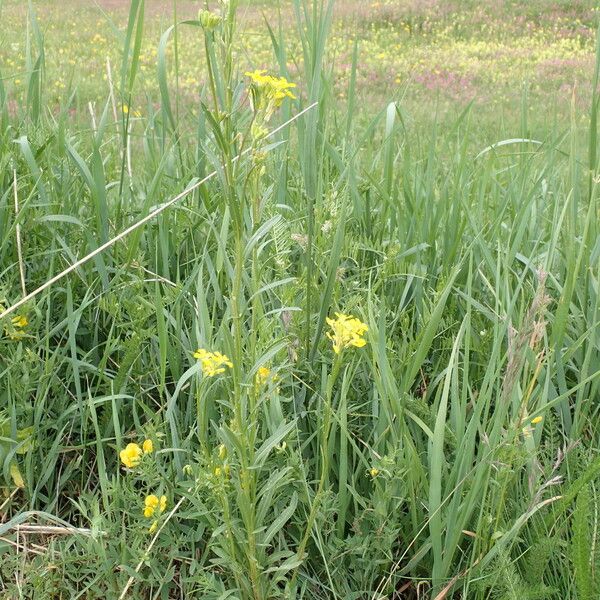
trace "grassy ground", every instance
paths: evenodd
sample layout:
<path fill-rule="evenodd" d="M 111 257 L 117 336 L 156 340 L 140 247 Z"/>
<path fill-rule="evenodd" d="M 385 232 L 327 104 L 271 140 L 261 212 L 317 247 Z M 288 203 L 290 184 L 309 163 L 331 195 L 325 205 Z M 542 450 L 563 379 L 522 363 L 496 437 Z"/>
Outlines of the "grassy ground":
<path fill-rule="evenodd" d="M 408 118 L 418 123 L 430 121 L 433 112 L 453 118 L 471 101 L 490 138 L 519 124 L 521 93 L 526 88 L 533 109 L 529 122 L 533 132 L 555 127 L 554 119 L 566 120 L 573 101 L 577 111 L 587 113 L 593 68 L 596 4 L 591 0 L 572 2 L 491 2 L 418 0 L 371 2 L 344 1 L 336 3 L 334 21 L 327 47 L 328 65 L 333 65 L 332 81 L 337 98 L 344 100 L 352 67 L 353 44 L 358 43 L 361 63 L 357 72 L 356 98 L 373 113 L 392 99 L 401 99 Z M 87 118 L 87 102 L 104 100 L 109 77 L 107 61 L 118 70 L 128 3 L 121 0 L 88 1 L 70 0 L 68 14 L 56 10 L 56 0 L 41 0 L 35 3 L 45 41 L 47 103 L 57 106 L 76 90 L 73 107 Z M 242 67 L 275 66 L 266 23 L 275 26 L 281 9 L 288 49 L 286 60 L 290 74 L 301 70 L 303 59 L 297 34 L 286 24 L 294 22 L 292 3 L 246 1 L 240 8 L 240 28 L 235 45 Z M 157 96 L 157 49 L 160 35 L 173 21 L 173 6 L 181 18 L 196 18 L 197 4 L 188 0 L 175 2 L 148 1 L 136 94 L 142 107 Z M 3 0 L 2 17 L 7 26 L 3 29 L 0 51 L 0 66 L 16 110 L 25 82 L 27 3 L 19 0 Z M 179 71 L 177 85 L 182 97 L 192 101 L 205 79 L 202 57 L 202 37 L 195 32 L 183 30 L 178 40 L 176 62 L 174 45 L 168 46 L 169 72 Z"/>
<path fill-rule="evenodd" d="M 196 3 L 113 0 L 27 3 L 5 0 L 0 5 L 0 555 L 0 598 L 414 599 L 595 599 L 599 583 L 600 244 L 598 195 L 596 14 L 593 2 L 340 2 L 334 6 L 313 2 L 220 4 L 198 24 Z M 263 68 L 287 80 L 250 78 L 244 71 Z M 154 212 L 160 213 L 122 238 L 116 236 Z"/>

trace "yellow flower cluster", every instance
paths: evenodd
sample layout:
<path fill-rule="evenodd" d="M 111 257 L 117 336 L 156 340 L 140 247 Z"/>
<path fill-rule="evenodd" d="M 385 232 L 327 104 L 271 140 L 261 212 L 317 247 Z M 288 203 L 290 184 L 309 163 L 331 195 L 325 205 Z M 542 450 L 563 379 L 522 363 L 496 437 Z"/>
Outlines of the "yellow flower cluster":
<path fill-rule="evenodd" d="M 533 428 L 538 424 L 542 422 L 543 418 L 542 416 L 538 416 L 534 418 L 533 418 L 528 425 L 525 425 L 522 429 L 523 435 L 526 439 L 527 438 L 531 437 L 533 433 Z"/>
<path fill-rule="evenodd" d="M 19 315 L 12 318 L 10 322 L 10 326 L 5 327 L 5 332 L 8 337 L 12 340 L 19 340 L 26 336 L 24 329 L 29 323 L 27 318 L 23 315 Z M 2 308 L 0 305 L 0 309 Z"/>
<path fill-rule="evenodd" d="M 153 517 L 157 511 L 159 515 L 165 511 L 167 504 L 167 499 L 165 495 L 160 496 L 160 500 L 156 495 L 152 494 L 146 497 L 144 503 L 144 517 L 149 518 Z"/>
<path fill-rule="evenodd" d="M 203 374 L 208 377 L 212 377 L 225 372 L 225 367 L 233 368 L 233 365 L 227 356 L 219 352 L 210 352 L 204 349 L 199 349 L 192 355 L 200 361 Z"/>
<path fill-rule="evenodd" d="M 143 443 L 141 448 L 137 443 L 130 443 L 119 453 L 120 459 L 124 466 L 131 469 L 135 467 L 140 463 L 142 455 L 152 453 L 154 449 L 152 440 L 146 439 Z"/>
<path fill-rule="evenodd" d="M 326 318 L 327 324 L 331 327 L 332 331 L 326 333 L 327 337 L 333 342 L 333 348 L 336 354 L 339 354 L 343 349 L 351 346 L 360 348 L 366 346 L 366 341 L 363 336 L 368 330 L 367 325 L 355 317 L 341 313 L 335 313 L 336 319 Z"/>
<path fill-rule="evenodd" d="M 15 316 L 17 317 L 13 317 L 11 321 L 14 326 L 19 328 L 23 328 L 27 326 L 28 325 L 28 321 L 26 317 L 24 316 Z"/>
<path fill-rule="evenodd" d="M 261 387 L 265 385 L 269 382 L 277 382 L 279 378 L 267 367 L 261 366 L 258 370 L 255 377 L 255 382 L 257 387 Z"/>
<path fill-rule="evenodd" d="M 144 503 L 144 508 L 143 512 L 145 518 L 150 518 L 161 515 L 166 509 L 167 505 L 167 499 L 165 495 L 162 495 L 159 499 L 156 495 L 152 494 L 146 497 Z M 149 533 L 153 533 L 156 529 L 158 525 L 158 520 L 156 518 L 149 528 Z"/>
<path fill-rule="evenodd" d="M 277 77 L 266 74 L 266 70 L 254 70 L 256 71 L 246 72 L 245 75 L 250 78 L 254 94 L 255 108 L 272 107 L 276 108 L 280 106 L 285 98 L 296 99 L 296 96 L 292 93 L 291 89 L 295 88 L 296 84 L 287 81 L 286 77 Z"/>

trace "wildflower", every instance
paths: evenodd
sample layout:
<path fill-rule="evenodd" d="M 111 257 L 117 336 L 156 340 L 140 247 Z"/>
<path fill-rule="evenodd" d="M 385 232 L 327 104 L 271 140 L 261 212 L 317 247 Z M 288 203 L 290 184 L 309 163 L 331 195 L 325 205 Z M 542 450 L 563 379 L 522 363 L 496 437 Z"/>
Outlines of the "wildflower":
<path fill-rule="evenodd" d="M 167 501 L 166 496 L 162 495 L 159 499 L 156 495 L 152 494 L 146 497 L 144 503 L 144 509 L 143 513 L 146 518 L 150 518 L 154 516 L 157 511 L 159 515 L 165 511 L 167 505 Z"/>
<path fill-rule="evenodd" d="M 345 348 L 353 346 L 359 348 L 366 345 L 366 341 L 363 336 L 368 330 L 367 325 L 355 317 L 341 313 L 335 313 L 336 319 L 326 318 L 327 324 L 332 328 L 332 333 L 328 332 L 326 334 L 329 339 L 333 342 L 333 349 L 337 355 Z"/>
<path fill-rule="evenodd" d="M 216 477 L 220 477 L 222 473 L 222 469 L 220 467 L 216 467 L 214 470 L 214 474 Z"/>
<path fill-rule="evenodd" d="M 369 473 L 372 478 L 376 478 L 378 475 L 380 471 L 376 467 L 372 467 L 369 471 Z"/>
<path fill-rule="evenodd" d="M 261 366 L 258 370 L 256 376 L 256 384 L 260 386 L 265 384 L 269 379 L 271 375 L 271 371 L 268 367 Z"/>
<path fill-rule="evenodd" d="M 531 424 L 534 425 L 538 424 L 539 423 L 543 420 L 543 418 L 542 416 L 538 416 L 531 420 Z"/>
<path fill-rule="evenodd" d="M 296 99 L 296 96 L 290 91 L 297 85 L 287 81 L 286 77 L 277 77 L 266 74 L 266 70 L 256 70 L 251 72 L 246 72 L 245 75 L 250 78 L 252 84 L 254 105 L 256 109 L 265 108 L 267 113 L 272 112 L 273 108 L 278 108 L 282 103 L 285 98 Z"/>
<path fill-rule="evenodd" d="M 225 367 L 233 368 L 233 365 L 227 356 L 219 352 L 210 352 L 204 349 L 198 349 L 193 356 L 200 361 L 203 374 L 208 377 L 212 377 L 218 374 L 221 374 L 225 372 Z"/>
<path fill-rule="evenodd" d="M 29 323 L 27 318 L 23 315 L 19 315 L 12 318 L 10 322 L 10 326 L 5 327 L 5 332 L 8 337 L 12 340 L 18 340 L 22 339 L 26 335 L 23 330 Z"/>
<path fill-rule="evenodd" d="M 154 450 L 153 441 L 150 439 L 145 439 L 142 445 L 143 453 L 145 454 L 149 454 L 153 452 Z"/>
<path fill-rule="evenodd" d="M 134 443 L 129 443 L 120 453 L 120 458 L 122 463 L 128 468 L 133 468 L 139 464 L 142 454 L 142 450 L 138 444 Z"/>
<path fill-rule="evenodd" d="M 158 524 L 158 522 L 156 519 L 151 525 L 148 531 L 151 534 L 155 532 L 157 528 Z"/>
<path fill-rule="evenodd" d="M 26 317 L 21 315 L 22 316 L 17 316 L 12 318 L 11 321 L 13 325 L 17 328 L 23 328 L 27 326 L 28 325 L 28 321 Z"/>
<path fill-rule="evenodd" d="M 122 106 L 122 110 L 124 115 L 128 115 L 131 110 L 131 114 L 135 117 L 141 117 L 141 113 L 139 111 L 130 109 L 129 105 L 125 104 Z"/>

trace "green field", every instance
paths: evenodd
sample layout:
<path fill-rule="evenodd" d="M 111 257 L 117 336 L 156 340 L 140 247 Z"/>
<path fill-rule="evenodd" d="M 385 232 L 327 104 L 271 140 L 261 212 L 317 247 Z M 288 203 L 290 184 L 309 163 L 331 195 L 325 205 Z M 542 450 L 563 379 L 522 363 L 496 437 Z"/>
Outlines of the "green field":
<path fill-rule="evenodd" d="M 596 600 L 600 586 L 600 176 L 597 127 L 600 57 L 597 8 L 592 0 L 387 0 L 374 2 L 310 0 L 214 1 L 208 6 L 188 0 L 0 0 L 0 599 L 116 599 Z"/>

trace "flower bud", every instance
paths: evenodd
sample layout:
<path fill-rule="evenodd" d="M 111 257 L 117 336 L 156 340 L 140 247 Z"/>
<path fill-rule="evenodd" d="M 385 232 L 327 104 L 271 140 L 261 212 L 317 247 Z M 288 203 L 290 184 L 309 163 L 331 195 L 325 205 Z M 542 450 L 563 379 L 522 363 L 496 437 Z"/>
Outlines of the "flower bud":
<path fill-rule="evenodd" d="M 221 16 L 215 13 L 208 10 L 200 10 L 199 13 L 198 18 L 204 30 L 207 32 L 213 31 L 221 22 Z"/>

